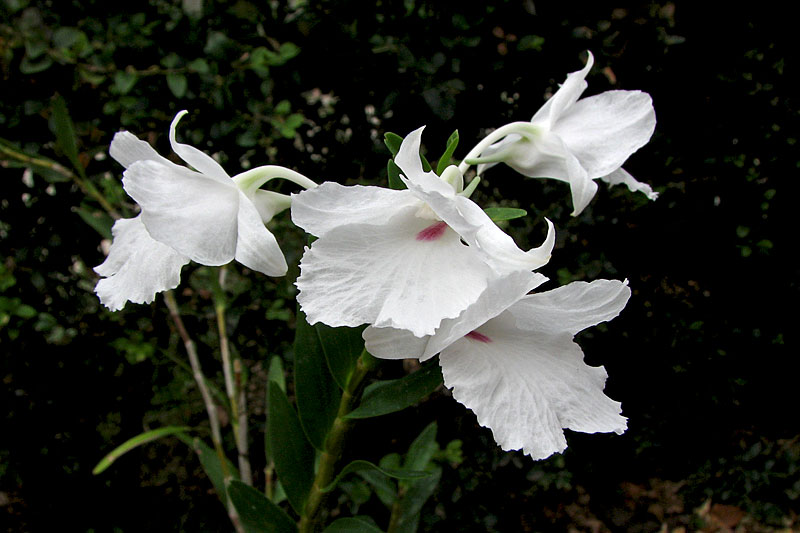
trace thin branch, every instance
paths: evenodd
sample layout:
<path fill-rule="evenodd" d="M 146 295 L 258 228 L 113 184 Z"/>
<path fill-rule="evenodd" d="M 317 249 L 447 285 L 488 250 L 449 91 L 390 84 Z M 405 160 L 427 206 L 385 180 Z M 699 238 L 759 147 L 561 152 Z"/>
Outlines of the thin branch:
<path fill-rule="evenodd" d="M 205 405 L 211 428 L 211 434 L 213 443 L 219 459 L 223 475 L 226 483 L 233 479 L 227 464 L 227 458 L 223 449 L 217 408 L 206 385 L 206 380 L 201 368 L 194 343 L 183 324 L 172 290 L 167 290 L 164 294 L 164 300 L 169 310 L 170 316 L 177 329 L 179 334 L 183 341 L 189 358 L 194 378 L 199 388 Z M 243 533 L 244 530 L 239 520 L 238 513 L 229 498 L 228 501 L 228 513 L 231 521 L 238 533 Z"/>

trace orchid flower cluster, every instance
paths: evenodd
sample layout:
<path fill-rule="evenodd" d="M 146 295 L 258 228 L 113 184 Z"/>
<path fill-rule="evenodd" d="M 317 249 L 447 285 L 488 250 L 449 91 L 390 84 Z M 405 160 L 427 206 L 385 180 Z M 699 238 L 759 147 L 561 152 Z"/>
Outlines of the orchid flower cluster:
<path fill-rule="evenodd" d="M 529 122 L 513 122 L 491 132 L 458 164 L 440 164 L 434 172 L 420 154 L 423 127 L 406 135 L 393 157 L 401 187 L 345 186 L 331 181 L 318 184 L 293 170 L 267 165 L 230 177 L 211 156 L 176 140 L 176 127 L 185 110 L 173 119 L 169 136 L 172 148 L 191 168 L 178 165 L 157 154 L 150 145 L 127 132 L 116 133 L 109 153 L 124 166 L 123 187 L 142 209 L 136 218 L 118 220 L 113 227 L 113 242 L 107 260 L 95 269 L 102 277 L 95 289 L 102 303 L 116 311 L 129 302 L 150 303 L 158 293 L 178 286 L 181 268 L 190 261 L 215 267 L 235 260 L 250 269 L 271 276 L 284 276 L 288 267 L 275 237 L 265 226 L 277 213 L 290 207 L 292 222 L 316 238 L 304 251 L 296 284 L 299 304 L 309 324 L 321 323 L 334 328 L 365 326 L 362 336 L 366 352 L 379 359 L 430 359 L 438 355 L 444 383 L 456 400 L 472 410 L 504 450 L 519 450 L 537 460 L 566 449 L 565 428 L 582 432 L 624 432 L 627 424 L 619 403 L 603 394 L 607 374 L 603 367 L 589 367 L 573 338 L 578 332 L 619 315 L 631 293 L 627 281 L 605 280 L 572 283 L 550 290 L 538 290 L 548 279 L 537 270 L 549 262 L 555 243 L 555 226 L 546 218 L 547 234 L 540 246 L 524 251 L 470 197 L 482 176 L 500 162 L 526 177 L 550 178 L 569 183 L 574 216 L 586 207 L 598 190 L 597 180 L 624 185 L 653 199 L 658 195 L 647 185 L 637 181 L 621 167 L 631 154 L 648 142 L 656 124 L 651 98 L 644 92 L 616 90 L 581 99 L 593 61 L 591 53 L 584 69 L 572 73 Z M 293 181 L 305 190 L 288 196 L 259 188 L 274 177 Z"/>

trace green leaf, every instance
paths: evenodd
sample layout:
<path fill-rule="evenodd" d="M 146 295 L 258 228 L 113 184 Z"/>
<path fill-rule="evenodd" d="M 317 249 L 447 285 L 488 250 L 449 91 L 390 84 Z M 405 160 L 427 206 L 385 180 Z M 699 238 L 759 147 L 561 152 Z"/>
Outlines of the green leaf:
<path fill-rule="evenodd" d="M 434 455 L 438 450 L 438 446 L 436 442 L 437 424 L 433 422 L 427 426 L 411 444 L 404 463 L 403 467 L 426 470 L 430 473 L 428 477 L 411 481 L 400 481 L 402 498 L 393 510 L 393 531 L 400 533 L 416 533 L 418 526 L 421 509 L 436 489 L 442 473 L 442 469 L 431 462 Z"/>
<path fill-rule="evenodd" d="M 277 383 L 281 390 L 285 392 L 286 388 L 285 376 L 283 366 L 282 359 L 278 356 L 273 356 L 270 361 L 268 371 L 268 380 Z"/>
<path fill-rule="evenodd" d="M 197 437 L 190 437 L 184 433 L 176 434 L 180 440 L 194 450 L 199 460 L 204 471 L 213 485 L 216 493 L 223 505 L 227 507 L 226 484 L 225 475 L 220 458 L 215 449 L 209 446 L 201 439 Z M 226 469 L 231 480 L 239 480 L 239 474 L 237 468 L 225 456 L 224 460 Z"/>
<path fill-rule="evenodd" d="M 404 468 L 412 470 L 421 470 L 425 469 L 438 449 L 436 441 L 437 423 L 434 421 L 426 427 L 412 443 L 409 448 L 404 464 Z"/>
<path fill-rule="evenodd" d="M 402 143 L 403 138 L 396 134 L 391 132 L 387 132 L 384 136 L 384 142 L 387 147 L 391 153 L 393 158 L 396 156 Z"/>
<path fill-rule="evenodd" d="M 93 475 L 98 475 L 108 468 L 119 457 L 131 450 L 141 445 L 158 439 L 163 437 L 177 434 L 191 429 L 183 426 L 169 426 L 160 428 L 142 433 L 130 439 L 116 448 L 108 454 L 96 465 L 92 471 Z"/>
<path fill-rule="evenodd" d="M 484 210 L 491 220 L 498 221 L 510 220 L 526 216 L 527 212 L 523 209 L 503 207 L 486 207 Z"/>
<path fill-rule="evenodd" d="M 375 471 L 392 478 L 404 480 L 411 480 L 429 476 L 430 474 L 424 471 L 416 471 L 405 469 L 384 469 L 368 461 L 362 460 L 355 460 L 345 466 L 331 483 L 322 489 L 323 494 L 332 491 L 341 480 L 349 474 L 356 472 Z"/>
<path fill-rule="evenodd" d="M 412 405 L 432 392 L 442 383 L 443 379 L 438 363 L 434 361 L 424 365 L 417 371 L 400 379 L 378 382 L 371 385 L 366 388 L 359 406 L 348 414 L 345 418 L 354 419 L 374 417 L 402 410 Z"/>
<path fill-rule="evenodd" d="M 296 398 L 299 417 L 308 439 L 314 447 L 322 451 L 330 428 L 336 418 L 341 395 L 336 383 L 331 375 L 322 345 L 316 329 L 307 323 L 304 313 L 298 309 L 294 346 L 295 366 L 294 370 Z"/>
<path fill-rule="evenodd" d="M 366 521 L 356 518 L 348 517 L 346 518 L 339 518 L 328 526 L 322 533 L 382 533 L 382 530 Z"/>
<path fill-rule="evenodd" d="M 124 95 L 128 93 L 134 86 L 138 78 L 134 72 L 118 71 L 114 75 L 114 88 L 119 94 Z"/>
<path fill-rule="evenodd" d="M 85 223 L 97 231 L 103 238 L 110 239 L 112 238 L 111 228 L 114 221 L 109 215 L 101 211 L 90 211 L 82 207 L 77 207 L 75 210 Z"/>
<path fill-rule="evenodd" d="M 392 531 L 396 533 L 416 533 L 420 518 L 420 513 L 425 503 L 435 491 L 441 478 L 442 472 L 442 468 L 431 464 L 430 469 L 431 474 L 429 477 L 414 481 L 407 488 L 397 507 L 397 512 L 398 518 Z"/>
<path fill-rule="evenodd" d="M 441 175 L 442 173 L 450 164 L 452 156 L 458 146 L 459 138 L 458 130 L 455 130 L 448 139 L 445 152 L 439 160 L 436 171 L 437 175 Z"/>
<path fill-rule="evenodd" d="M 48 56 L 43 56 L 38 60 L 33 60 L 25 56 L 20 63 L 20 72 L 24 74 L 35 74 L 48 69 L 53 64 L 52 59 Z"/>
<path fill-rule="evenodd" d="M 401 171 L 394 161 L 390 159 L 387 165 L 388 181 L 390 189 L 398 190 L 402 190 L 407 188 L 406 184 L 401 180 L 400 175 Z"/>
<path fill-rule="evenodd" d="M 72 121 L 68 113 L 65 101 L 61 96 L 56 96 L 53 100 L 52 104 L 54 125 L 57 143 L 61 150 L 68 158 L 81 177 L 86 180 L 85 170 L 79 158 L 77 147 L 77 140 Z"/>
<path fill-rule="evenodd" d="M 331 374 L 341 389 L 345 389 L 351 374 L 364 348 L 364 342 L 361 335 L 365 327 L 352 328 L 348 327 L 340 327 L 334 328 L 318 322 L 314 327 L 316 331 Z"/>
<path fill-rule="evenodd" d="M 298 531 L 294 522 L 286 513 L 257 490 L 239 481 L 232 481 L 228 486 L 228 494 L 239 515 L 240 521 L 246 533 L 294 533 Z"/>
<path fill-rule="evenodd" d="M 269 396 L 267 430 L 272 456 L 279 479 L 286 493 L 287 499 L 298 514 L 302 513 L 309 491 L 313 483 L 314 471 L 314 450 L 306 437 L 297 414 L 282 390 L 270 383 L 269 390 Z"/>
<path fill-rule="evenodd" d="M 166 75 L 167 84 L 173 95 L 177 98 L 181 98 L 185 96 L 188 86 L 188 82 L 186 76 L 182 74 L 171 73 Z"/>

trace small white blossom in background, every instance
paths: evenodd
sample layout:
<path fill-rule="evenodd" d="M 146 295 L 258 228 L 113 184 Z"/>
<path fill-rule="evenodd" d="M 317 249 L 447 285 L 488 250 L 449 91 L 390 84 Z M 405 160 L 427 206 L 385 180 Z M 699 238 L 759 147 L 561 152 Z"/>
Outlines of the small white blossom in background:
<path fill-rule="evenodd" d="M 113 310 L 120 310 L 127 302 L 150 303 L 156 293 L 176 287 L 180 280 L 180 269 L 191 260 L 204 265 L 217 266 L 226 264 L 235 259 L 247 267 L 270 276 L 282 276 L 288 271 L 285 259 L 275 238 L 264 225 L 278 212 L 289 207 L 289 196 L 257 189 L 260 185 L 274 177 L 289 179 L 307 187 L 316 186 L 310 180 L 282 167 L 260 167 L 231 178 L 214 159 L 196 148 L 176 141 L 175 132 L 177 124 L 186 111 L 176 114 L 170 128 L 170 141 L 173 151 L 196 170 L 175 164 L 160 155 L 146 142 L 127 132 L 118 132 L 111 143 L 110 155 L 125 167 L 122 186 L 143 210 L 136 218 L 118 220 L 112 229 L 114 239 L 107 260 L 94 270 L 102 276 L 95 289 L 102 303 Z"/>
<path fill-rule="evenodd" d="M 588 61 L 582 70 L 568 74 L 566 81 L 552 97 L 539 109 L 530 122 L 515 122 L 504 126 L 491 133 L 468 154 L 461 166 L 478 163 L 478 174 L 498 163 L 504 163 L 525 176 L 556 179 L 570 184 L 573 204 L 573 216 L 578 215 L 594 197 L 598 187 L 594 180 L 600 179 L 611 184 L 625 184 L 630 190 L 643 192 L 652 201 L 658 196 L 649 185 L 638 182 L 621 167 L 628 157 L 648 142 L 655 128 L 655 114 L 650 96 L 642 91 L 613 90 L 579 100 L 588 85 L 585 79 L 595 60 L 590 52 Z"/>

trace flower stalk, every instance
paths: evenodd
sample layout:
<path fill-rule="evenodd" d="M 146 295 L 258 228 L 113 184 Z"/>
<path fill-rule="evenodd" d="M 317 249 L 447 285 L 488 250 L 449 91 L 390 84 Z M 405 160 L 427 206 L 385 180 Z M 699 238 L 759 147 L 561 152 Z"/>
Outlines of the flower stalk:
<path fill-rule="evenodd" d="M 321 517 L 321 512 L 326 494 L 322 491 L 334 480 L 335 466 L 342 454 L 346 436 L 353 425 L 353 421 L 346 419 L 346 415 L 351 412 L 358 402 L 363 391 L 364 379 L 380 362 L 371 355 L 365 349 L 357 361 L 355 368 L 350 376 L 346 387 L 342 394 L 336 418 L 333 423 L 325 443 L 325 449 L 320 456 L 318 469 L 299 523 L 299 533 L 313 533 Z"/>

